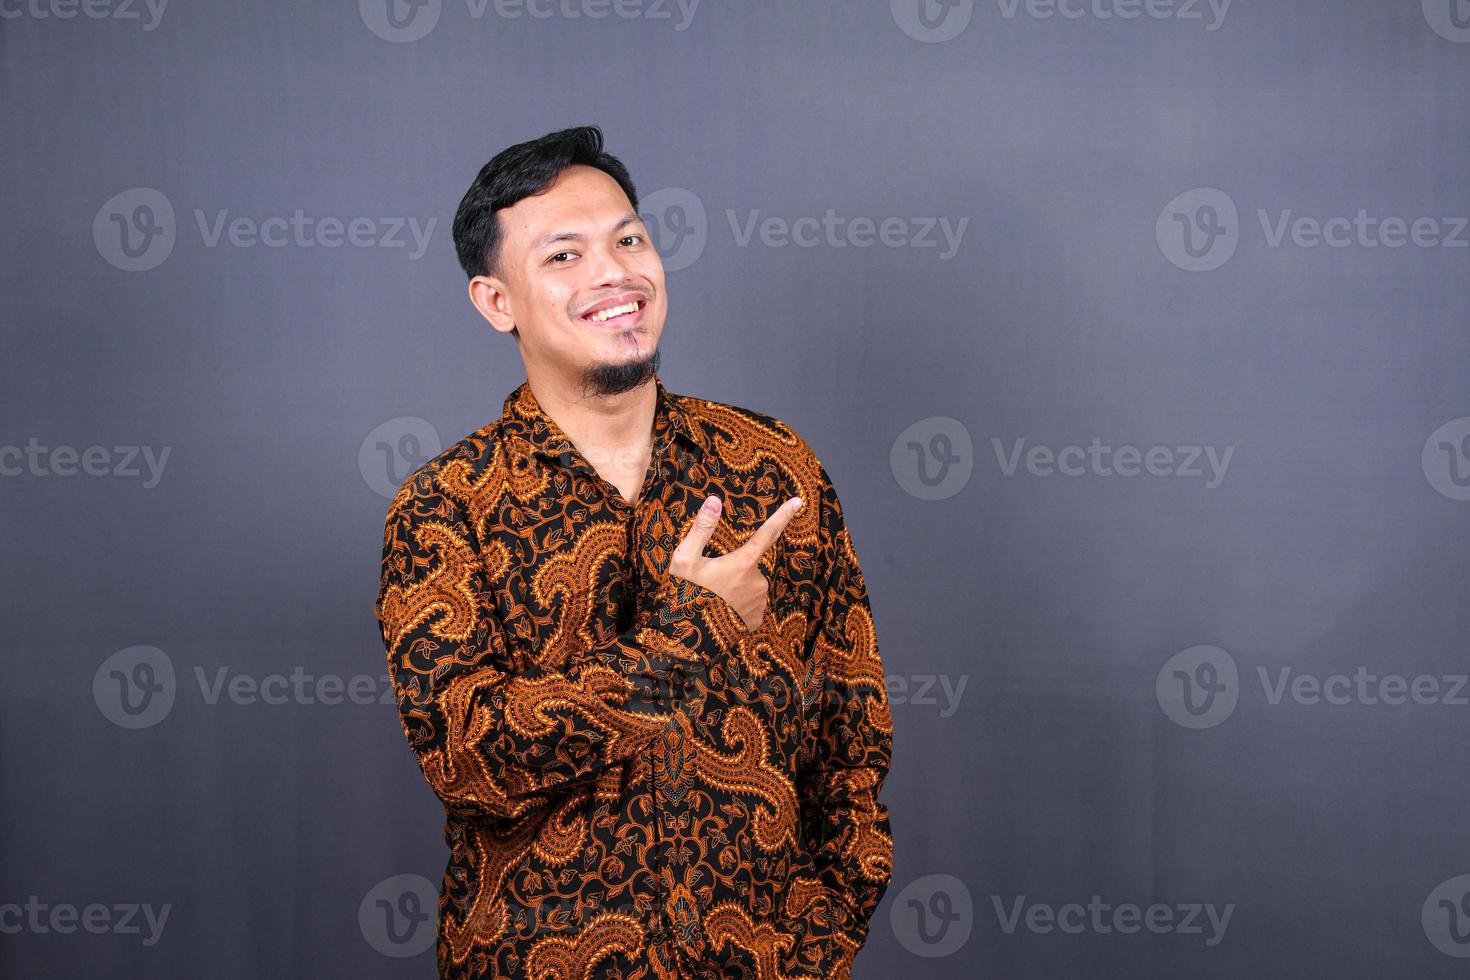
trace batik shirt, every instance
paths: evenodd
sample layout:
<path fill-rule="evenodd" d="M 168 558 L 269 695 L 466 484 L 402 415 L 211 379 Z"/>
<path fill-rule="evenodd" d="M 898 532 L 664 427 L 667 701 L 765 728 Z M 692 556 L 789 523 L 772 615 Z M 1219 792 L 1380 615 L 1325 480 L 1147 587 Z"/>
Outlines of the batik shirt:
<path fill-rule="evenodd" d="M 441 882 L 436 952 L 441 976 L 645 980 L 656 978 L 846 978 L 891 875 L 892 840 L 887 809 L 878 797 L 891 760 L 891 716 L 866 588 L 835 488 L 812 448 L 783 422 L 749 409 L 668 393 L 658 378 L 651 462 L 635 505 L 599 475 L 523 384 L 505 398 L 502 415 L 418 468 L 398 491 L 387 513 L 377 612 L 403 729 L 418 765 L 445 808 L 449 859 Z M 667 569 L 705 496 L 714 493 L 725 503 L 705 556 L 734 551 L 791 496 L 804 502 L 759 565 L 768 582 L 768 609 L 754 631 L 722 596 Z"/>

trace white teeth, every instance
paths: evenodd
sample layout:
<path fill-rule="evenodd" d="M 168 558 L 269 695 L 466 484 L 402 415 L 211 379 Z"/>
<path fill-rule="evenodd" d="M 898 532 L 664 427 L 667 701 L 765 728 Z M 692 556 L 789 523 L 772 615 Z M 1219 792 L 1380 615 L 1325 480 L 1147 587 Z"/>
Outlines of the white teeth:
<path fill-rule="evenodd" d="M 588 319 L 594 322 L 602 322 L 614 316 L 630 313 L 638 310 L 638 305 L 636 301 L 625 305 L 606 309 L 592 315 Z"/>

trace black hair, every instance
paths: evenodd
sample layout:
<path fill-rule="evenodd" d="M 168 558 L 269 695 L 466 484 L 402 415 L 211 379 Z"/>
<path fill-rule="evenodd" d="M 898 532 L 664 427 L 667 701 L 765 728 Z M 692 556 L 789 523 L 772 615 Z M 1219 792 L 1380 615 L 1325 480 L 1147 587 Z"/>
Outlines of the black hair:
<path fill-rule="evenodd" d="M 610 175 L 624 191 L 636 213 L 639 199 L 625 164 L 603 150 L 603 133 L 598 126 L 581 126 L 554 132 L 507 148 L 496 154 L 480 171 L 459 204 L 453 223 L 453 238 L 459 263 L 469 278 L 485 274 L 496 275 L 502 238 L 495 212 L 544 191 L 567 167 L 580 164 L 593 167 Z"/>

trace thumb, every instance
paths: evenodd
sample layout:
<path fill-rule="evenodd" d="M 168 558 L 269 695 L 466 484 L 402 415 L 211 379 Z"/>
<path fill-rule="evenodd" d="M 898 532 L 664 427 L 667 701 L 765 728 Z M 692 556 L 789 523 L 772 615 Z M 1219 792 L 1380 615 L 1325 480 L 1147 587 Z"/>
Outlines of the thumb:
<path fill-rule="evenodd" d="M 722 506 L 720 498 L 716 494 L 706 497 L 686 535 L 674 551 L 674 556 L 685 560 L 703 557 L 705 547 L 719 522 Z"/>

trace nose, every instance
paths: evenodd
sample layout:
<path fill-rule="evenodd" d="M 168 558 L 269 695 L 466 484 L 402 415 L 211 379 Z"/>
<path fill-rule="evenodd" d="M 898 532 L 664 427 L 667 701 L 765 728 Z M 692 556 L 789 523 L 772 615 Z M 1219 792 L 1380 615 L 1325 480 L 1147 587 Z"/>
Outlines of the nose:
<path fill-rule="evenodd" d="M 632 277 L 622 258 L 615 250 L 604 247 L 596 249 L 589 253 L 588 258 L 593 277 L 592 288 L 600 288 L 620 287 L 627 284 Z"/>

